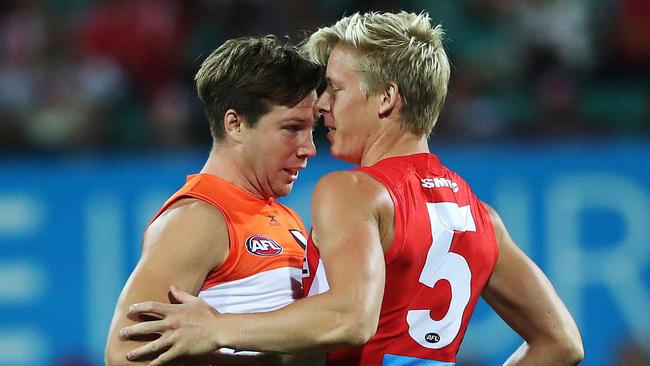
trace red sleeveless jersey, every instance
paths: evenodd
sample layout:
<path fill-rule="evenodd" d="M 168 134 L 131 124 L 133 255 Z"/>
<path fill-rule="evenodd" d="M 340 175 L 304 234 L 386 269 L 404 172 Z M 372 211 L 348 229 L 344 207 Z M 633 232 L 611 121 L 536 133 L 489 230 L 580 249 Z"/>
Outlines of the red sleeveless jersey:
<path fill-rule="evenodd" d="M 327 365 L 385 365 L 389 366 L 408 365 L 453 365 L 471 316 L 481 293 L 492 273 L 497 260 L 498 250 L 491 220 L 487 211 L 462 178 L 442 165 L 437 157 L 431 154 L 415 154 L 384 159 L 372 166 L 355 169 L 371 176 L 386 187 L 393 201 L 395 213 L 394 241 L 385 254 L 386 270 L 386 282 L 377 333 L 363 347 L 329 352 Z M 307 251 L 307 273 L 303 279 L 305 293 L 310 296 L 327 291 L 329 287 L 319 254 L 310 236 Z"/>

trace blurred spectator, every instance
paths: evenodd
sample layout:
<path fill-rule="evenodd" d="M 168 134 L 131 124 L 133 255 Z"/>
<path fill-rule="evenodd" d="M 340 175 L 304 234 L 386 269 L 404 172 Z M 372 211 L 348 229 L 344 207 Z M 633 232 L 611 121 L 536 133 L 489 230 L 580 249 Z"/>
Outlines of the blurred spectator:
<path fill-rule="evenodd" d="M 549 54 L 551 58 L 556 58 L 557 62 L 574 70 L 585 70 L 591 68 L 593 61 L 593 37 L 588 19 L 590 14 L 589 0 L 526 0 L 517 2 L 515 15 L 517 20 L 515 31 L 521 39 L 522 46 L 528 53 L 528 57 L 523 60 L 527 65 L 535 67 L 538 63 L 537 57 L 544 54 Z"/>
<path fill-rule="evenodd" d="M 138 1 L 120 0 L 107 0 L 99 2 L 86 12 L 86 16 L 82 23 L 80 31 L 84 51 L 89 55 L 114 59 L 123 67 L 134 82 L 134 86 L 138 88 L 146 95 L 154 93 L 156 89 L 179 77 L 180 62 L 184 60 L 183 45 L 186 41 L 186 31 L 183 23 L 181 1 L 169 0 L 142 0 Z"/>
<path fill-rule="evenodd" d="M 645 77 L 650 75 L 650 1 L 644 0 L 619 0 L 616 12 L 615 44 L 614 49 L 622 65 L 630 71 L 645 73 Z"/>
<path fill-rule="evenodd" d="M 605 132 L 612 136 L 650 134 L 650 3 L 646 0 L 593 1 L 529 0 L 406 0 L 396 1 L 308 0 L 203 0 L 192 2 L 177 0 L 59 0 L 44 2 L 15 0 L 2 2 L 0 14 L 0 150 L 46 150 L 180 148 L 206 144 L 206 122 L 195 94 L 192 78 L 202 59 L 228 37 L 273 33 L 296 41 L 305 33 L 355 11 L 407 9 L 411 11 L 429 11 L 434 22 L 442 22 L 447 34 L 446 46 L 453 65 L 448 102 L 435 133 L 438 138 L 487 139 L 521 136 L 532 138 L 579 136 Z"/>
<path fill-rule="evenodd" d="M 455 19 L 456 25 L 450 25 L 446 35 L 448 41 L 448 51 L 452 55 L 451 62 L 457 64 L 462 64 L 469 68 L 457 70 L 461 72 L 470 72 L 483 82 L 495 87 L 506 87 L 516 81 L 522 67 L 519 61 L 516 41 L 516 35 L 513 31 L 513 9 L 511 0 L 467 0 L 458 2 L 461 7 L 462 15 Z M 431 10 L 435 12 L 435 3 L 432 3 Z M 450 29 L 457 29 L 453 34 Z"/>
<path fill-rule="evenodd" d="M 20 147 L 25 143 L 23 139 L 21 122 L 27 118 L 37 100 L 37 79 L 42 75 L 41 68 L 45 66 L 41 64 L 40 56 L 46 45 L 46 22 L 42 12 L 34 5 L 29 2 L 17 2 L 4 5 L 0 14 L 0 69 L 0 132 L 0 146 Z"/>
<path fill-rule="evenodd" d="M 543 73 L 535 82 L 535 100 L 539 108 L 534 125 L 533 136 L 544 136 L 551 137 L 568 136 L 575 137 L 581 135 L 588 135 L 598 132 L 586 126 L 579 112 L 578 107 L 580 99 L 578 82 L 569 71 L 561 67 L 557 67 Z"/>
<path fill-rule="evenodd" d="M 193 117 L 192 112 L 192 98 L 195 98 L 194 94 L 182 83 L 172 83 L 158 90 L 152 97 L 149 107 L 149 119 L 150 123 L 148 135 L 158 144 L 171 147 L 181 147 L 186 146 L 191 142 L 192 132 L 191 118 Z"/>
<path fill-rule="evenodd" d="M 440 123 L 433 134 L 465 139 L 489 139 L 504 135 L 509 126 L 504 105 L 493 88 L 490 88 L 490 83 L 469 65 L 461 64 L 451 81 L 445 109 L 442 114 Z"/>

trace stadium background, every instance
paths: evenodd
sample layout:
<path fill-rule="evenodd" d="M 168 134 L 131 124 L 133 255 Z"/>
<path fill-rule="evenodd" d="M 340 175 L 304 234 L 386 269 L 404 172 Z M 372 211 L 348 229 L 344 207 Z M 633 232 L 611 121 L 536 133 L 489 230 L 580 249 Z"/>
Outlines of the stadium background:
<path fill-rule="evenodd" d="M 426 0 L 378 1 L 325 0 L 293 1 L 166 0 L 112 1 L 70 0 L 32 1 L 3 1 L 0 7 L 0 322 L 0 366 L 99 365 L 108 325 L 119 291 L 139 256 L 141 231 L 162 202 L 183 183 L 185 175 L 199 170 L 209 150 L 209 133 L 192 85 L 192 75 L 208 52 L 227 38 L 241 35 L 286 34 L 293 38 L 358 10 L 426 10 L 448 30 L 446 44 L 453 66 L 450 95 L 430 145 L 446 164 L 466 177 L 477 193 L 501 212 L 514 237 L 547 273 L 579 323 L 585 342 L 585 365 L 650 365 L 650 140 L 650 3 L 646 0 Z M 472 322 L 458 361 L 462 365 L 496 365 L 518 346 L 520 341 L 483 303 Z M 320 174 L 347 166 L 328 157 L 326 142 L 318 131 L 319 154 L 302 174 L 287 202 L 309 222 L 309 193 Z"/>

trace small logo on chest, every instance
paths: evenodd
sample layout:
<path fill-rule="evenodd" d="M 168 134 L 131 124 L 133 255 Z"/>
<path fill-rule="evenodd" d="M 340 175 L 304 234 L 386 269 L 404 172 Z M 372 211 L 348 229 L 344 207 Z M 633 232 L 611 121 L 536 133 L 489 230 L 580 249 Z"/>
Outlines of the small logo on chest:
<path fill-rule="evenodd" d="M 283 249 L 280 245 L 273 241 L 272 239 L 262 235 L 253 235 L 247 239 L 245 244 L 248 251 L 250 253 L 257 256 L 275 256 L 281 253 Z"/>
<path fill-rule="evenodd" d="M 269 224 L 273 226 L 281 226 L 281 223 L 278 222 L 275 215 L 266 215 L 267 218 L 269 218 Z"/>

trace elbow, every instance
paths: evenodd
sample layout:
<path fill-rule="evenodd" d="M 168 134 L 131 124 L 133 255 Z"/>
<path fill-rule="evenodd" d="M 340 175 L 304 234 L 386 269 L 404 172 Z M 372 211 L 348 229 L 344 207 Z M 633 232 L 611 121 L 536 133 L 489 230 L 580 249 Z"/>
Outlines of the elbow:
<path fill-rule="evenodd" d="M 562 360 L 562 364 L 571 365 L 576 365 L 583 361 L 584 357 L 584 349 L 582 339 L 576 328 L 575 331 L 565 333 L 564 336 L 555 338 L 553 345 L 553 352 L 558 360 Z"/>
<path fill-rule="evenodd" d="M 109 345 L 106 348 L 104 354 L 104 364 L 107 366 L 123 366 L 127 364 L 126 355 L 120 352 Z"/>
<path fill-rule="evenodd" d="M 566 343 L 562 344 L 555 344 L 550 351 L 551 353 L 548 355 L 552 355 L 553 363 L 559 365 L 567 365 L 567 366 L 580 364 L 584 358 L 584 350 L 581 343 L 577 344 L 569 344 Z"/>
<path fill-rule="evenodd" d="M 107 350 L 104 355 L 104 364 L 107 366 L 120 366 L 120 362 L 114 353 L 112 353 Z"/>
<path fill-rule="evenodd" d="M 584 357 L 584 348 L 581 336 L 577 327 L 574 322 L 567 330 L 559 343 L 562 351 L 564 355 L 569 362 L 566 362 L 570 365 L 576 365 L 583 361 Z"/>
<path fill-rule="evenodd" d="M 345 347 L 358 347 L 363 345 L 369 341 L 373 337 L 377 330 L 377 326 L 373 326 L 368 324 L 355 324 L 352 328 L 348 330 L 345 339 Z"/>
<path fill-rule="evenodd" d="M 344 319 L 340 324 L 337 340 L 335 342 L 337 347 L 358 347 L 363 345 L 369 341 L 376 333 L 378 325 L 378 317 L 374 317 L 363 314 L 363 315 L 355 313 L 343 318 Z"/>
<path fill-rule="evenodd" d="M 584 350 L 582 346 L 578 348 L 580 349 L 576 349 L 572 355 L 574 364 L 576 364 L 576 365 L 580 363 L 584 360 Z"/>
<path fill-rule="evenodd" d="M 116 357 L 114 355 L 107 352 L 105 352 L 104 357 L 104 364 L 107 366 L 119 366 L 119 362 L 118 364 Z"/>
<path fill-rule="evenodd" d="M 322 318 L 324 322 L 320 332 L 311 333 L 315 336 L 311 343 L 318 345 L 318 349 L 326 349 L 331 350 L 341 348 L 350 348 L 362 346 L 368 342 L 375 334 L 378 328 L 381 305 L 381 301 L 368 301 L 374 296 L 351 296 L 347 294 L 342 294 L 329 300 L 331 305 L 323 314 Z M 325 294 L 318 296 L 331 296 L 332 289 Z"/>
<path fill-rule="evenodd" d="M 578 336 L 578 339 L 565 345 L 563 350 L 564 356 L 568 361 L 568 365 L 576 365 L 583 361 L 584 357 L 584 350 L 582 342 Z"/>

